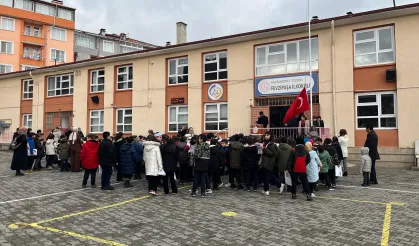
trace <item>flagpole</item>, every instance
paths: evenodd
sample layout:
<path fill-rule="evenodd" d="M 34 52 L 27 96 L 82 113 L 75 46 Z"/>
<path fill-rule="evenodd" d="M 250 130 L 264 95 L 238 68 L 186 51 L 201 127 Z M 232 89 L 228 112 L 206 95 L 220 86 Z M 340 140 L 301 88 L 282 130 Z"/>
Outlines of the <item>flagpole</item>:
<path fill-rule="evenodd" d="M 311 85 L 312 77 L 312 52 L 311 33 L 311 29 L 310 10 L 310 0 L 307 0 L 308 4 L 307 9 L 308 7 L 307 16 L 308 23 L 309 41 L 309 74 L 310 80 L 309 78 L 310 84 L 310 116 L 311 127 L 313 124 L 313 110 L 312 103 L 313 105 L 312 98 L 312 89 Z"/>

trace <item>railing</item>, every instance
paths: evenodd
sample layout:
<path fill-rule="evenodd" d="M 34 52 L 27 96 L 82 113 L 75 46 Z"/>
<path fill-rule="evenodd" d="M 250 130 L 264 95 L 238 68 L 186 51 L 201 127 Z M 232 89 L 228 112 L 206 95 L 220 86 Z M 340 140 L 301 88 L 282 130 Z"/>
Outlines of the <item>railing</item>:
<path fill-rule="evenodd" d="M 45 60 L 44 59 L 44 58 L 40 56 L 22 55 L 22 58 L 27 59 L 41 61 Z"/>
<path fill-rule="evenodd" d="M 42 33 L 36 34 L 32 32 L 30 32 L 32 33 L 24 32 L 20 34 L 24 36 L 36 37 L 40 38 L 44 38 L 44 35 L 40 34 Z"/>
<path fill-rule="evenodd" d="M 230 128 L 219 131 L 215 134 L 223 138 L 227 138 L 236 134 L 253 135 L 260 136 L 264 134 L 269 131 L 276 137 L 284 137 L 295 138 L 298 136 L 302 136 L 312 138 L 320 137 L 324 140 L 326 138 L 331 138 L 329 131 L 329 128 L 316 128 L 315 132 L 311 132 L 305 128 L 291 127 L 273 128 L 261 128 L 256 127 L 252 128 Z"/>
<path fill-rule="evenodd" d="M 0 144 L 11 143 L 11 142 L 13 138 L 13 134 L 15 133 L 11 132 L 5 131 L 7 132 L 0 133 Z"/>

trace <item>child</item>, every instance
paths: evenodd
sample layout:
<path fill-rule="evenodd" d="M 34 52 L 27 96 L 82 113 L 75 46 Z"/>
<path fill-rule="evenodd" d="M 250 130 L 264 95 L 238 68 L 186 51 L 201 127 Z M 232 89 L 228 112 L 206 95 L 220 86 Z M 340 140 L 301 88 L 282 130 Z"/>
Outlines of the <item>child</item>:
<path fill-rule="evenodd" d="M 221 150 L 224 158 L 224 162 L 220 168 L 220 176 L 224 176 L 226 167 L 228 171 L 229 167 L 229 149 L 228 140 L 226 139 L 222 139 L 221 144 Z"/>
<path fill-rule="evenodd" d="M 320 145 L 316 148 L 318 148 L 319 154 L 319 158 L 322 164 L 322 167 L 320 171 L 320 178 L 324 180 L 325 184 L 328 188 L 331 191 L 335 190 L 331 187 L 329 176 L 329 166 L 333 164 L 332 163 L 331 158 L 329 154 L 325 149 L 323 145 Z"/>
<path fill-rule="evenodd" d="M 248 146 L 243 148 L 242 153 L 242 161 L 247 163 L 246 164 L 242 165 L 246 167 L 246 185 L 247 191 L 251 191 L 250 187 L 252 186 L 253 190 L 253 191 L 257 192 L 258 180 L 258 168 L 259 170 L 258 164 L 259 158 L 257 146 L 255 145 L 255 141 L 254 137 L 250 136 L 247 139 L 247 144 Z M 252 185 L 252 181 L 253 181 L 253 185 Z"/>
<path fill-rule="evenodd" d="M 308 141 L 305 145 L 308 152 L 309 152 L 311 161 L 310 162 L 307 166 L 307 178 L 309 183 L 311 196 L 315 197 L 314 191 L 316 190 L 316 185 L 319 178 L 319 172 L 322 165 L 316 151 L 313 150 L 312 143 Z"/>
<path fill-rule="evenodd" d="M 33 170 L 33 165 L 35 158 L 36 154 L 34 150 L 36 149 L 35 146 L 35 134 L 31 132 L 28 135 L 27 139 L 28 143 L 28 164 L 27 168 L 31 173 Z"/>
<path fill-rule="evenodd" d="M 56 158 L 56 144 L 54 140 L 54 136 L 53 134 L 49 134 L 45 143 L 46 151 L 46 158 L 47 162 L 46 169 L 49 167 L 55 168 L 53 166 L 53 164 Z"/>
<path fill-rule="evenodd" d="M 60 139 L 60 143 L 58 147 L 57 148 L 58 154 L 59 152 L 59 157 L 61 161 L 61 168 L 60 172 L 64 172 L 64 171 L 68 172 L 70 170 L 68 161 L 70 156 L 70 146 L 64 134 Z"/>
<path fill-rule="evenodd" d="M 132 144 L 134 140 L 132 136 L 126 138 L 126 142 L 121 146 L 120 159 L 120 171 L 124 181 L 124 187 L 126 188 L 133 187 L 133 185 L 129 183 L 131 179 L 135 171 L 136 166 L 135 165 L 135 149 L 134 149 Z"/>
<path fill-rule="evenodd" d="M 363 173 L 363 182 L 362 186 L 367 187 L 365 186 L 370 186 L 370 181 L 369 177 L 371 170 L 372 163 L 371 159 L 369 155 L 369 149 L 368 147 L 364 147 L 362 148 L 361 149 L 361 162 L 360 171 L 362 175 Z"/>
<path fill-rule="evenodd" d="M 335 166 L 340 165 L 338 155 L 336 148 L 332 145 L 332 141 L 330 138 L 326 138 L 324 141 L 324 147 L 327 151 L 331 157 L 332 163 L 329 167 L 329 179 L 331 183 L 332 187 L 332 188 L 336 188 L 336 181 Z"/>
<path fill-rule="evenodd" d="M 218 144 L 218 140 L 216 139 L 211 139 L 210 144 L 210 151 L 209 170 L 210 170 L 213 183 L 213 190 L 219 190 L 220 185 L 222 184 L 220 176 L 220 165 L 221 167 L 224 161 L 224 158 L 222 154 L 221 148 Z"/>
<path fill-rule="evenodd" d="M 37 154 L 34 165 L 32 169 L 35 170 L 40 170 L 41 168 L 41 160 L 43 156 L 44 152 L 44 147 L 42 143 L 42 135 L 38 133 L 37 135 L 36 133 L 35 143 L 35 147 L 37 150 Z"/>
<path fill-rule="evenodd" d="M 80 155 L 80 160 L 83 164 L 84 170 L 85 170 L 84 175 L 82 186 L 84 188 L 86 188 L 87 182 L 90 175 L 91 177 L 91 188 L 96 188 L 95 182 L 96 178 L 96 174 L 99 164 L 99 157 L 98 152 L 99 148 L 99 144 L 98 142 L 94 140 L 96 135 L 90 134 L 87 136 L 87 140 L 86 142 L 83 146 Z"/>
<path fill-rule="evenodd" d="M 207 136 L 203 134 L 202 133 L 199 137 L 199 142 L 197 145 L 193 155 L 194 155 L 195 162 L 194 169 L 194 181 L 192 191 L 192 197 L 196 197 L 196 192 L 198 185 L 201 187 L 201 198 L 205 198 L 206 196 L 205 190 L 206 186 L 206 182 L 205 178 L 208 171 L 208 167 L 210 156 L 210 148 L 208 144 L 206 143 L 207 139 Z"/>

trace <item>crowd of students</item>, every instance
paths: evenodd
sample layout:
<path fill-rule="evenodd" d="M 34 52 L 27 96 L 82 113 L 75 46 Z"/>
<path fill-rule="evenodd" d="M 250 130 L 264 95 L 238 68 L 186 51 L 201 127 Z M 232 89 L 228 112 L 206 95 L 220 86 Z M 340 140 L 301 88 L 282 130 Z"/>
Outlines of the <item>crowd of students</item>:
<path fill-rule="evenodd" d="M 343 168 L 343 176 L 347 176 L 348 138 L 346 131 L 342 129 L 338 137 L 322 139 L 318 137 L 299 136 L 294 139 L 275 136 L 269 131 L 261 136 L 246 136 L 238 134 L 226 139 L 222 139 L 212 134 L 195 135 L 193 129 L 183 129 L 175 136 L 171 137 L 150 130 L 147 137 L 139 136 L 124 137 L 121 132 L 112 137 L 109 132 L 104 132 L 100 137 L 90 133 L 84 140 L 80 129 L 75 129 L 67 135 L 58 132 L 59 127 L 43 141 L 41 132 L 35 134 L 23 128 L 19 128 L 11 146 L 14 151 L 12 166 L 18 176 L 22 176 L 21 170 L 40 170 L 44 150 L 47 161 L 46 168 L 52 167 L 58 159 L 62 171 L 80 171 L 81 166 L 85 171 L 81 187 L 86 187 L 89 179 L 92 188 L 96 187 L 96 175 L 101 168 L 101 190 L 113 190 L 110 180 L 113 172 L 116 171 L 116 182 L 124 182 L 124 187 L 132 187 L 131 179 L 142 179 L 141 175 L 144 171 L 148 182 L 148 190 L 151 195 L 158 195 L 158 187 L 162 186 L 165 194 L 178 194 L 177 184 L 192 182 L 191 196 L 196 197 L 199 187 L 201 198 L 222 187 L 251 191 L 256 191 L 261 187 L 263 195 L 269 195 L 270 187 L 278 187 L 280 194 L 288 184 L 293 199 L 297 199 L 297 186 L 301 184 L 305 195 L 308 201 L 312 201 L 319 184 L 325 186 L 327 190 L 332 191 L 336 188 L 336 168 Z M 371 160 L 368 148 L 362 148 L 361 169 L 364 179 L 363 186 L 370 185 Z M 228 174 L 228 183 L 224 186 L 221 176 Z"/>

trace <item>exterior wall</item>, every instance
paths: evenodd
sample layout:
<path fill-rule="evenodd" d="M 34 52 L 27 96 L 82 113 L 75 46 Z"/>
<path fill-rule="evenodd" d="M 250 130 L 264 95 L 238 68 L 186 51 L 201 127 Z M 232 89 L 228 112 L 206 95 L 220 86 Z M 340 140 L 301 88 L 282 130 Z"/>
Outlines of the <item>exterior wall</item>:
<path fill-rule="evenodd" d="M 11 79 L 6 79 L 1 81 L 0 86 L 0 96 L 1 100 L 0 115 L 0 120 L 3 120 L 11 124 L 10 128 L 6 131 L 14 132 L 16 128 L 20 126 L 20 105 L 21 99 L 19 95 L 21 91 L 21 80 L 17 78 L 13 78 Z"/>
<path fill-rule="evenodd" d="M 56 40 L 51 39 L 51 33 L 52 27 L 50 26 L 47 31 L 47 46 L 45 47 L 46 51 L 46 66 L 51 66 L 55 65 L 55 63 L 56 62 L 51 60 L 51 49 L 55 49 L 62 50 L 66 51 L 65 63 L 73 62 L 74 60 L 74 31 L 69 29 L 66 29 L 66 41 L 62 41 Z M 64 64 L 61 62 L 57 62 L 56 64 L 59 65 L 60 64 Z"/>
<path fill-rule="evenodd" d="M 22 24 L 22 20 L 14 18 L 15 20 L 15 31 L 11 31 L 0 29 L 0 40 L 13 42 L 13 54 L 8 54 L 0 53 L 0 64 L 5 64 L 14 66 L 13 67 L 13 71 L 18 71 L 20 70 L 19 61 L 21 50 L 21 43 L 20 38 L 23 31 L 21 28 Z M 2 15 L 1 10 L 1 5 L 0 7 L 0 18 L 1 16 L 5 16 L 7 15 Z"/>

